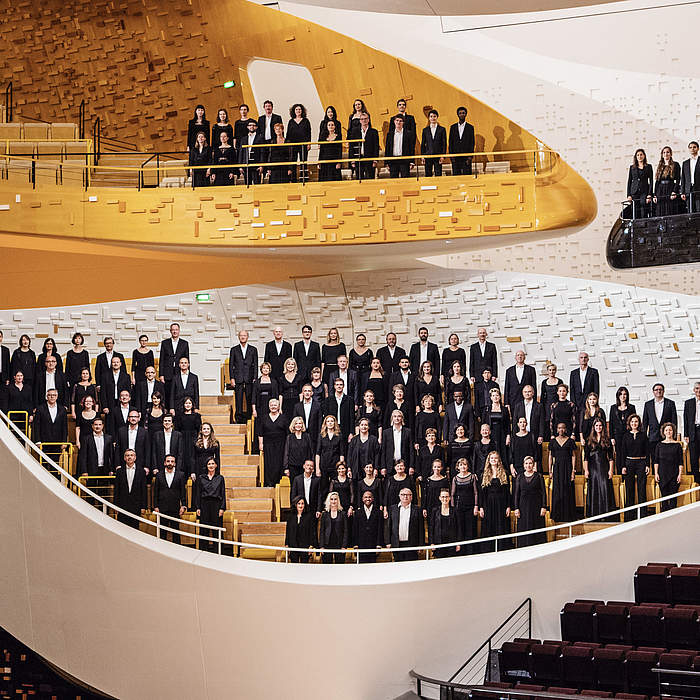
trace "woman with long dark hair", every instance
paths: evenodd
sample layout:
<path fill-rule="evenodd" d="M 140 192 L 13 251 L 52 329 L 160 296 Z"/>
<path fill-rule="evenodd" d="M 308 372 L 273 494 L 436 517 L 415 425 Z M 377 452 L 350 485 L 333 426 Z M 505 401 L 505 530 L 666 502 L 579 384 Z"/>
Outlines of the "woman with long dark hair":
<path fill-rule="evenodd" d="M 195 107 L 193 116 L 188 123 L 187 147 L 188 151 L 193 149 L 197 140 L 197 135 L 203 132 L 208 142 L 210 137 L 210 124 L 206 117 L 205 107 L 201 104 L 199 104 Z"/>
<path fill-rule="evenodd" d="M 672 215 L 678 212 L 677 200 L 680 186 L 680 177 L 681 173 L 680 164 L 673 160 L 672 150 L 669 146 L 665 146 L 662 150 L 660 159 L 656 170 L 654 192 L 655 216 L 662 216 Z"/>
<path fill-rule="evenodd" d="M 613 452 L 604 422 L 600 418 L 596 418 L 593 423 L 592 430 L 584 445 L 584 458 L 583 462 L 584 474 L 587 481 L 586 517 L 590 517 L 615 510 L 616 506 L 613 489 Z"/>
<path fill-rule="evenodd" d="M 648 163 L 645 150 L 640 148 L 635 151 L 632 163 L 629 169 L 627 188 L 627 201 L 631 204 L 629 215 L 633 218 L 645 218 L 650 216 L 652 199 L 654 188 L 653 180 L 654 176 L 652 166 Z"/>
<path fill-rule="evenodd" d="M 299 181 L 304 182 L 308 180 L 308 167 L 306 163 L 308 156 L 308 145 L 299 145 L 305 144 L 311 141 L 311 126 L 307 116 L 306 108 L 300 103 L 295 103 L 289 110 L 290 117 L 287 127 L 287 141 L 292 144 L 298 144 L 291 146 L 291 162 L 301 161 L 299 176 Z M 292 167 L 292 181 L 297 182 L 296 167 Z"/>
<path fill-rule="evenodd" d="M 325 142 L 320 145 L 319 160 L 319 181 L 340 181 L 342 178 L 342 163 L 343 145 L 336 121 L 329 121 L 326 126 L 325 136 L 321 136 L 319 140 Z"/>

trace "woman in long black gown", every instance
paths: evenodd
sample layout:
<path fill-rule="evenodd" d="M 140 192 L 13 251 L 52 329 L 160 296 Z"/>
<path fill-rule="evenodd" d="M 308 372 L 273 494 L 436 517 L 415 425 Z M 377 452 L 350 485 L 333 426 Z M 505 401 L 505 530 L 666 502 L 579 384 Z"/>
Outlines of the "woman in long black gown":
<path fill-rule="evenodd" d="M 199 103 L 195 108 L 193 118 L 189 120 L 188 124 L 187 151 L 191 151 L 195 146 L 197 139 L 198 133 L 204 133 L 207 141 L 209 141 L 210 135 L 210 124 L 206 117 L 205 107 Z"/>
<path fill-rule="evenodd" d="M 34 408 L 32 386 L 24 382 L 24 373 L 20 370 L 16 370 L 13 381 L 8 385 L 8 416 L 16 425 L 26 433 L 29 425 L 33 418 L 32 414 Z M 13 415 L 9 414 L 15 411 L 20 412 L 26 412 L 27 416 Z"/>
<path fill-rule="evenodd" d="M 292 144 L 303 144 L 311 141 L 311 125 L 306 115 L 306 110 L 303 104 L 297 102 L 289 110 L 290 117 L 287 127 L 287 141 Z M 291 150 L 291 162 L 301 161 L 299 176 L 299 181 L 304 182 L 308 180 L 308 167 L 305 162 L 308 158 L 308 145 L 292 145 Z M 292 182 L 297 182 L 296 166 L 292 166 Z"/>
<path fill-rule="evenodd" d="M 473 470 L 480 481 L 481 479 L 490 453 L 497 450 L 497 446 L 491 436 L 491 427 L 487 424 L 480 425 L 480 438 L 475 443 L 473 447 L 471 464 L 473 465 Z"/>
<path fill-rule="evenodd" d="M 469 402 L 470 392 L 470 388 L 468 384 L 462 368 L 462 362 L 456 359 L 451 365 L 447 366 L 443 365 L 444 377 L 443 375 L 445 399 L 445 404 L 448 405 L 454 401 L 454 393 L 457 391 L 462 391 L 464 396 Z M 443 353 L 443 363 L 445 360 L 445 355 L 447 348 Z M 464 350 L 460 348 L 463 354 Z"/>
<path fill-rule="evenodd" d="M 235 166 L 237 158 L 235 149 L 229 141 L 229 136 L 227 131 L 222 131 L 219 135 L 220 141 L 213 149 L 211 159 L 211 166 L 221 166 L 223 167 L 209 168 L 206 170 L 206 174 L 210 179 L 212 185 L 219 186 L 227 186 L 236 184 L 236 179 Z"/>
<path fill-rule="evenodd" d="M 394 410 L 399 410 L 402 414 L 404 418 L 403 424 L 407 427 L 412 430 L 414 417 L 414 413 L 409 401 L 406 400 L 405 392 L 405 388 L 403 384 L 396 384 L 391 388 L 392 398 L 384 408 L 383 415 L 383 420 L 384 428 L 387 429 L 391 426 L 391 416 Z"/>
<path fill-rule="evenodd" d="M 494 443 L 503 463 L 506 463 L 508 459 L 508 447 L 510 444 L 511 422 L 510 412 L 507 406 L 502 403 L 502 396 L 499 388 L 495 387 L 489 391 L 490 400 L 489 404 L 484 408 L 482 415 L 482 424 L 488 424 L 491 429 L 491 437 Z"/>
<path fill-rule="evenodd" d="M 415 478 L 423 485 L 433 472 L 433 462 L 437 459 L 442 459 L 442 451 L 440 446 L 437 441 L 437 430 L 434 428 L 427 428 L 425 432 L 425 444 L 419 448 L 416 463 Z M 438 504 L 436 502 L 433 507 Z"/>
<path fill-rule="evenodd" d="M 449 489 L 449 478 L 443 474 L 443 464 L 441 459 L 437 458 L 432 460 L 430 475 L 425 478 L 421 483 L 421 506 L 423 510 L 423 514 L 429 525 L 429 529 L 434 509 L 440 505 L 439 494 L 442 489 Z"/>
<path fill-rule="evenodd" d="M 85 397 L 90 396 L 93 400 L 97 408 L 97 394 L 95 384 L 91 382 L 90 369 L 87 367 L 83 367 L 80 373 L 79 381 L 73 385 L 71 395 L 71 413 L 74 419 L 77 417 L 77 410 L 82 404 Z"/>
<path fill-rule="evenodd" d="M 353 480 L 347 475 L 347 465 L 343 462 L 339 462 L 336 466 L 336 476 L 330 482 L 330 492 L 336 492 L 340 499 L 341 504 L 345 513 L 350 518 L 353 514 L 353 506 L 355 498 L 355 492 Z"/>
<path fill-rule="evenodd" d="M 481 494 L 479 514 L 483 521 L 481 536 L 483 538 L 510 534 L 511 494 L 507 475 L 502 462 L 500 455 L 497 451 L 493 451 L 488 456 L 481 483 Z M 483 547 L 484 551 L 497 551 L 510 548 L 512 544 L 509 538 L 504 538 L 496 542 L 484 543 Z"/>
<path fill-rule="evenodd" d="M 645 151 L 641 148 L 636 150 L 633 158 L 633 162 L 629 169 L 627 188 L 627 199 L 631 206 L 629 213 L 630 218 L 645 218 L 650 216 L 653 191 L 653 171 L 652 166 L 648 163 Z"/>
<path fill-rule="evenodd" d="M 305 428 L 303 418 L 299 416 L 293 417 L 289 425 L 289 433 L 286 439 L 283 464 L 284 472 L 289 478 L 291 484 L 298 475 L 302 474 L 304 462 L 308 460 L 314 461 L 314 451 L 311 443 L 311 439 Z"/>
<path fill-rule="evenodd" d="M 289 183 L 292 173 L 291 164 L 291 147 L 287 145 L 287 141 L 284 135 L 284 126 L 280 123 L 276 123 L 273 127 L 274 135 L 271 141 L 271 145 L 267 150 L 269 181 L 272 184 Z"/>
<path fill-rule="evenodd" d="M 350 526 L 337 492 L 330 492 L 326 498 L 324 509 L 321 515 L 319 533 L 319 547 L 322 553 L 322 562 L 340 564 L 345 562 L 345 552 L 329 553 L 324 552 L 324 548 L 333 549 L 346 549 L 350 543 Z"/>
<path fill-rule="evenodd" d="M 540 473 L 535 471 L 535 462 L 533 457 L 526 457 L 524 464 L 524 471 L 518 474 L 515 482 L 513 502 L 515 515 L 518 520 L 517 525 L 517 532 L 520 533 L 545 527 L 545 518 L 547 503 L 547 495 L 543 477 Z M 516 538 L 517 547 L 523 547 L 546 542 L 546 533 L 536 533 Z"/>
<path fill-rule="evenodd" d="M 585 442 L 589 436 L 595 419 L 599 419 L 604 423 L 606 423 L 605 411 L 600 407 L 598 394 L 591 392 L 586 398 L 584 406 L 579 415 L 579 432 L 581 445 Z"/>
<path fill-rule="evenodd" d="M 13 352 L 10 365 L 10 370 L 12 377 L 20 370 L 23 374 L 24 383 L 31 388 L 33 386 L 37 363 L 36 355 L 31 348 L 31 338 L 26 334 L 21 334 L 18 347 Z"/>
<path fill-rule="evenodd" d="M 162 394 L 158 391 L 154 391 L 151 397 L 152 402 L 150 407 L 141 417 L 141 424 L 149 431 L 149 435 L 152 435 L 163 428 L 163 417 L 166 411 L 163 405 L 163 399 Z"/>
<path fill-rule="evenodd" d="M 474 539 L 477 535 L 477 520 L 479 513 L 480 499 L 478 477 L 471 471 L 468 461 L 462 457 L 457 463 L 457 474 L 453 477 L 451 489 L 452 504 L 455 508 L 458 524 L 459 540 L 467 540 Z M 467 545 L 462 548 L 462 554 L 469 554 L 473 552 L 473 546 Z"/>
<path fill-rule="evenodd" d="M 139 346 L 132 351 L 132 362 L 131 369 L 132 383 L 135 387 L 138 382 L 146 381 L 145 371 L 149 367 L 155 367 L 154 355 L 152 349 L 148 348 L 148 343 L 149 339 L 147 335 L 141 334 L 138 339 Z"/>
<path fill-rule="evenodd" d="M 680 442 L 676 441 L 676 432 L 675 427 L 672 423 L 668 422 L 661 427 L 661 433 L 664 439 L 656 445 L 654 457 L 654 470 L 655 480 L 659 487 L 662 497 L 671 495 L 678 492 L 679 485 L 681 481 L 683 469 L 683 454 Z M 661 502 L 661 512 L 675 508 L 677 504 L 677 499 L 673 498 Z"/>
<path fill-rule="evenodd" d="M 339 142 L 341 138 L 339 131 L 336 130 L 336 122 L 332 121 L 327 121 L 326 126 L 327 130 L 325 136 L 321 136 L 318 140 L 326 142 L 320 145 L 319 160 L 320 164 L 319 169 L 319 181 L 338 181 L 342 179 L 342 158 L 343 144 Z"/>
<path fill-rule="evenodd" d="M 69 391 L 78 382 L 81 380 L 81 372 L 83 368 L 90 368 L 90 360 L 88 351 L 84 347 L 84 336 L 80 333 L 75 331 L 71 340 L 73 347 L 67 351 L 65 358 L 65 373 L 66 379 L 69 385 Z"/>
<path fill-rule="evenodd" d="M 279 399 L 271 398 L 268 404 L 268 413 L 262 417 L 259 435 L 259 448 L 264 460 L 264 487 L 276 486 L 280 481 L 283 474 L 283 467 L 286 441 L 288 433 L 288 423 L 280 410 Z"/>
<path fill-rule="evenodd" d="M 383 487 L 381 478 L 377 474 L 378 470 L 376 465 L 369 463 L 363 467 L 364 478 L 358 480 L 355 490 L 355 508 L 356 510 L 362 507 L 362 496 L 367 491 L 371 492 L 375 503 L 380 510 L 382 509 L 382 501 Z"/>
<path fill-rule="evenodd" d="M 460 459 L 466 459 L 470 464 L 472 463 L 474 446 L 472 440 L 467 437 L 464 425 L 458 424 L 455 429 L 455 437 L 448 443 L 447 450 L 447 457 L 446 461 L 449 474 L 453 476 L 458 472 L 457 466 Z"/>
<path fill-rule="evenodd" d="M 211 142 L 212 146 L 217 146 L 220 142 L 220 135 L 222 132 L 226 132 L 229 144 L 233 144 L 234 140 L 234 135 L 233 126 L 230 124 L 228 114 L 226 109 L 222 108 L 218 110 L 217 117 L 217 122 L 213 125 L 211 135 Z"/>
<path fill-rule="evenodd" d="M 190 173 L 194 187 L 206 187 L 210 181 L 207 175 L 207 171 L 211 172 L 208 167 L 213 163 L 212 158 L 212 150 L 208 143 L 207 137 L 204 132 L 198 132 L 195 143 L 189 150 L 188 164 L 191 168 Z"/>
<path fill-rule="evenodd" d="M 355 345 L 350 351 L 348 357 L 349 367 L 356 372 L 358 385 L 360 387 L 360 391 L 364 391 L 368 377 L 370 373 L 370 366 L 373 355 L 372 350 L 366 346 L 366 337 L 364 333 L 359 333 L 356 337 L 356 341 Z"/>
<path fill-rule="evenodd" d="M 202 423 L 200 414 L 195 411 L 194 402 L 191 397 L 187 396 L 183 399 L 182 410 L 178 410 L 175 415 L 175 428 L 182 433 L 183 450 L 182 455 L 183 472 L 187 475 L 194 473 L 196 468 L 195 461 L 195 443 L 201 428 Z"/>
<path fill-rule="evenodd" d="M 433 397 L 433 406 L 437 408 L 438 412 L 441 412 L 442 408 L 441 402 L 442 394 L 439 377 L 434 375 L 432 362 L 426 361 L 421 364 L 419 375 L 415 380 L 413 388 L 414 390 L 413 402 L 416 407 L 416 414 L 422 405 L 422 400 L 424 396 L 429 395 Z"/>
<path fill-rule="evenodd" d="M 451 506 L 450 497 L 450 491 L 444 487 L 439 493 L 439 505 L 433 509 L 429 522 L 429 544 L 434 545 L 440 545 L 460 541 L 458 520 L 455 508 Z M 460 552 L 460 544 L 453 547 L 442 547 L 434 549 L 434 557 L 439 558 L 454 556 Z"/>
<path fill-rule="evenodd" d="M 224 513 L 227 507 L 225 478 L 216 472 L 218 465 L 212 457 L 207 464 L 207 472 L 195 482 L 194 495 L 194 505 L 200 524 L 222 527 Z M 216 542 L 200 540 L 200 548 L 209 551 L 217 551 Z M 200 535 L 217 538 L 217 532 L 202 526 L 198 531 Z"/>
<path fill-rule="evenodd" d="M 571 436 L 573 440 L 577 439 L 576 431 L 577 423 L 577 412 L 576 405 L 567 399 L 569 390 L 568 386 L 562 383 L 557 388 L 557 401 L 553 402 L 550 407 L 550 435 L 552 439 L 557 435 L 556 426 L 562 421 L 566 426 L 567 430 L 566 434 Z"/>
<path fill-rule="evenodd" d="M 622 459 L 620 444 L 627 430 L 627 422 L 631 415 L 636 414 L 636 410 L 634 405 L 629 403 L 629 392 L 627 388 L 623 386 L 618 388 L 616 395 L 616 404 L 610 407 L 609 415 L 610 435 L 612 444 L 615 450 L 616 466 L 619 474 L 624 467 L 624 463 Z"/>
<path fill-rule="evenodd" d="M 654 192 L 655 216 L 666 216 L 676 214 L 678 210 L 678 196 L 680 185 L 681 168 L 679 163 L 673 160 L 672 150 L 668 145 L 662 149 L 660 159 L 656 170 Z"/>
<path fill-rule="evenodd" d="M 286 522 L 285 546 L 289 547 L 310 550 L 306 552 L 289 552 L 288 557 L 289 562 L 296 563 L 308 563 L 311 549 L 317 547 L 316 520 L 313 511 L 317 508 L 317 504 L 309 507 L 303 496 L 298 496 L 293 500 L 291 511 Z"/>
<path fill-rule="evenodd" d="M 322 404 L 325 399 L 325 386 L 322 380 L 322 373 L 320 367 L 312 367 L 310 374 L 310 379 L 309 383 L 312 388 L 313 394 L 313 399 Z"/>
<path fill-rule="evenodd" d="M 371 434 L 369 421 L 365 416 L 358 421 L 357 433 L 351 440 L 347 446 L 347 464 L 351 477 L 355 482 L 360 478 L 363 473 L 364 466 L 368 463 L 379 464 L 380 456 L 380 444 L 376 436 Z"/>
<path fill-rule="evenodd" d="M 316 475 L 321 478 L 320 487 L 321 497 L 325 497 L 329 490 L 330 480 L 335 476 L 338 462 L 345 460 L 346 442 L 342 440 L 341 433 L 336 417 L 328 414 L 323 420 L 319 437 L 317 442 L 315 459 L 316 467 Z"/>
<path fill-rule="evenodd" d="M 547 373 L 547 377 L 542 380 L 540 391 L 540 401 L 545 410 L 545 419 L 547 426 L 549 426 L 551 406 L 557 399 L 557 390 L 559 385 L 563 384 L 562 380 L 556 376 L 557 371 L 557 367 L 554 363 L 549 363 L 546 369 Z"/>
<path fill-rule="evenodd" d="M 513 478 L 524 471 L 524 461 L 528 456 L 536 459 L 538 453 L 537 446 L 537 442 L 533 434 L 527 430 L 527 420 L 525 416 L 521 416 L 518 420 L 518 431 L 511 436 L 510 453 L 510 471 Z"/>
<path fill-rule="evenodd" d="M 293 358 L 288 358 L 284 364 L 284 373 L 279 377 L 278 382 L 279 393 L 282 401 L 282 410 L 287 420 L 291 422 L 294 412 L 294 407 L 300 400 L 301 387 L 303 382 L 303 378 L 298 371 L 297 364 Z"/>
<path fill-rule="evenodd" d="M 426 431 L 429 429 L 434 429 L 437 435 L 440 431 L 440 414 L 434 410 L 435 403 L 432 394 L 425 394 L 420 403 L 421 411 L 415 416 L 414 433 L 414 448 L 417 452 L 427 443 L 426 438 Z"/>
<path fill-rule="evenodd" d="M 254 428 L 255 438 L 259 437 L 261 425 L 264 418 L 269 412 L 269 401 L 272 399 L 279 399 L 279 392 L 276 380 L 270 377 L 271 371 L 271 366 L 268 362 L 263 362 L 260 368 L 261 376 L 254 381 L 251 400 L 252 414 L 254 421 Z"/>
<path fill-rule="evenodd" d="M 360 118 L 363 113 L 366 113 L 370 118 L 370 115 L 366 108 L 365 103 L 359 98 L 353 102 L 353 113 L 349 115 L 347 131 L 348 138 L 352 138 L 352 132 L 360 129 Z M 371 126 L 371 117 L 368 125 Z"/>
<path fill-rule="evenodd" d="M 549 472 L 552 482 L 552 490 L 551 519 L 556 522 L 569 522 L 575 520 L 575 455 L 576 445 L 574 441 L 567 433 L 567 425 L 561 421 L 557 426 L 557 436 L 549 442 Z"/>
<path fill-rule="evenodd" d="M 366 391 L 372 391 L 374 398 L 374 402 L 379 409 L 383 412 L 388 400 L 387 379 L 378 357 L 373 357 L 370 363 L 370 371 L 366 383 Z"/>
<path fill-rule="evenodd" d="M 455 370 L 454 363 L 458 362 L 460 366 L 459 375 L 466 376 L 466 354 L 464 348 L 460 347 L 460 341 L 459 336 L 455 333 L 450 333 L 448 340 L 448 347 L 444 348 L 442 354 L 442 360 L 441 364 L 444 381 L 446 388 L 448 378 L 453 375 Z M 451 402 L 446 399 L 446 403 Z"/>
<path fill-rule="evenodd" d="M 339 369 L 337 360 L 340 355 L 347 355 L 346 346 L 340 339 L 338 330 L 335 326 L 329 329 L 327 336 L 327 341 L 322 347 L 322 376 L 324 384 L 328 385 L 331 374 Z"/>
<path fill-rule="evenodd" d="M 584 446 L 584 474 L 587 481 L 586 516 L 590 517 L 616 510 L 612 479 L 613 475 L 613 452 L 603 421 L 597 418 L 593 424 L 592 431 Z"/>

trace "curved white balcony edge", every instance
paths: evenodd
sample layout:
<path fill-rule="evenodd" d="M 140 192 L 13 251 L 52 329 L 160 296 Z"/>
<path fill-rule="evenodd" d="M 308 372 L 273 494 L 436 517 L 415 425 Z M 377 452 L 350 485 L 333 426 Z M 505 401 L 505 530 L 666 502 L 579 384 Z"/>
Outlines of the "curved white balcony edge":
<path fill-rule="evenodd" d="M 696 561 L 700 556 L 697 532 L 700 502 L 654 517 L 567 540 L 521 550 L 440 561 L 352 566 L 273 565 L 198 552 L 164 542 L 109 519 L 63 486 L 27 454 L 4 425 L 0 426 L 0 626 L 68 673 L 122 699 L 155 697 L 242 698 L 391 698 L 411 687 L 410 668 L 438 677 L 448 677 L 508 613 L 529 595 L 533 598 L 534 636 L 557 637 L 559 611 L 563 603 L 576 597 L 631 598 L 634 568 L 649 560 Z"/>

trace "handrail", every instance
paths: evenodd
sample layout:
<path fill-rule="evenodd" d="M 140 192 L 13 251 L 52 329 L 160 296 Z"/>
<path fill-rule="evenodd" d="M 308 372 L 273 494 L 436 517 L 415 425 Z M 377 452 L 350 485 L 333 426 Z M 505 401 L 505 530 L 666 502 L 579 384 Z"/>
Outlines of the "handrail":
<path fill-rule="evenodd" d="M 569 537 L 573 537 L 573 528 L 584 524 L 606 519 L 622 513 L 637 511 L 639 515 L 644 508 L 689 494 L 700 492 L 700 485 L 687 490 L 642 503 L 573 522 L 504 535 L 432 545 L 428 544 L 419 546 L 401 547 L 401 553 L 425 551 L 425 559 L 429 560 L 431 551 L 459 546 L 476 545 L 493 542 L 497 552 L 499 540 L 511 540 L 568 528 Z M 309 548 L 300 548 L 270 545 L 264 545 L 220 538 L 217 539 L 193 533 L 191 537 L 233 546 L 251 549 L 257 549 L 275 552 L 284 552 L 287 561 L 289 552 L 310 552 Z M 134 515 L 115 506 L 88 489 L 72 476 L 66 472 L 49 457 L 44 455 L 48 462 L 80 490 L 102 503 L 104 512 L 109 508 L 152 526 L 152 521 Z M 332 553 L 376 554 L 380 551 L 393 551 L 390 545 L 383 549 L 372 548 L 362 549 L 353 547 L 345 548 L 322 548 L 317 551 Z M 32 448 L 35 452 L 43 454 L 41 450 L 0 410 L 0 416 L 22 443 Z M 216 530 L 224 530 L 224 528 L 185 521 L 169 516 L 162 515 L 171 520 L 186 524 Z M 166 531 L 174 531 L 166 527 Z M 360 556 L 356 561 L 360 564 Z"/>
<path fill-rule="evenodd" d="M 13 118 L 13 82 L 9 81 L 6 87 L 5 92 L 5 122 L 12 122 Z"/>
<path fill-rule="evenodd" d="M 85 99 L 82 99 L 79 108 L 79 115 L 78 119 L 79 129 L 79 138 L 84 140 L 85 126 L 85 122 L 86 108 Z"/>
<path fill-rule="evenodd" d="M 93 123 L 92 130 L 93 150 L 94 148 L 93 156 L 93 160 L 94 166 L 98 166 L 100 154 L 101 146 L 100 142 L 101 130 L 101 121 L 99 115 Z"/>

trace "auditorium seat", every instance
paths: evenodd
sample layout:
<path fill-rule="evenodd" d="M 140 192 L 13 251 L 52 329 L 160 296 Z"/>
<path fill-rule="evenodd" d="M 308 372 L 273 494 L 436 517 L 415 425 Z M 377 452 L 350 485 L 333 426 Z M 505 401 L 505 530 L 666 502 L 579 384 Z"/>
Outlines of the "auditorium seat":
<path fill-rule="evenodd" d="M 601 689 L 614 692 L 625 690 L 625 675 L 626 651 L 619 649 L 613 649 L 605 647 L 595 651 L 593 657 L 593 664 L 597 687 Z"/>
<path fill-rule="evenodd" d="M 546 687 L 542 685 L 533 684 L 527 683 L 516 683 L 515 690 L 523 692 L 531 692 L 533 693 L 546 692 Z M 526 700 L 537 700 L 537 695 L 531 696 L 519 696 L 519 699 Z"/>
<path fill-rule="evenodd" d="M 635 573 L 634 580 L 635 599 L 638 604 L 643 602 L 662 603 L 672 603 L 670 588 L 669 571 L 666 567 L 640 566 Z"/>
<path fill-rule="evenodd" d="M 660 562 L 662 563 L 654 562 L 649 562 L 648 561 L 647 566 L 654 567 L 661 567 L 665 568 L 669 570 L 676 567 L 678 565 L 675 563 L 666 563 Z"/>
<path fill-rule="evenodd" d="M 587 647 L 574 645 L 562 648 L 562 675 L 565 683 L 570 686 L 578 688 L 594 688 L 594 667 L 593 658 L 594 650 Z"/>
<path fill-rule="evenodd" d="M 23 182 L 28 182 L 31 175 L 31 160 L 34 156 L 35 152 L 35 145 L 33 142 L 15 141 L 9 141 L 7 151 L 8 155 L 19 157 L 7 159 L 8 179 L 19 180 Z"/>
<path fill-rule="evenodd" d="M 596 611 L 598 634 L 598 640 L 602 643 L 614 643 L 627 641 L 629 638 L 629 609 L 631 606 L 613 603 L 596 606 Z"/>
<path fill-rule="evenodd" d="M 485 688 L 500 690 L 507 690 L 512 689 L 513 685 L 510 683 L 486 681 L 482 686 Z M 478 688 L 472 689 L 471 696 L 472 700 L 476 699 L 479 700 L 493 700 L 497 697 L 492 693 L 484 692 L 480 692 Z"/>
<path fill-rule="evenodd" d="M 36 170 L 36 174 L 37 182 L 45 182 L 51 184 L 56 184 L 60 181 L 59 174 L 60 169 L 63 158 L 63 144 L 59 142 L 46 141 L 42 141 L 36 144 L 36 153 L 37 157 Z"/>
<path fill-rule="evenodd" d="M 535 681 L 546 685 L 559 683 L 561 679 L 561 646 L 557 645 L 535 645 L 531 648 L 530 655 L 531 671 L 532 677 Z"/>
<path fill-rule="evenodd" d="M 690 670 L 693 661 L 693 657 L 689 655 L 674 653 L 665 653 L 660 655 L 658 664 L 659 668 L 670 670 Z"/>
<path fill-rule="evenodd" d="M 665 608 L 663 614 L 663 620 L 664 638 L 666 646 L 670 648 L 679 648 L 696 649 L 700 648 L 700 636 L 697 609 L 690 607 L 685 608 Z"/>
<path fill-rule="evenodd" d="M 519 679 L 527 678 L 531 678 L 530 667 L 530 653 L 531 645 L 528 643 L 516 642 L 506 642 L 502 646 L 498 653 L 499 660 L 500 678 L 501 682 L 515 681 Z"/>
<path fill-rule="evenodd" d="M 564 695 L 577 695 L 579 691 L 575 688 L 566 686 L 551 686 L 547 688 L 546 692 L 555 694 Z"/>
<path fill-rule="evenodd" d="M 670 585 L 672 602 L 684 604 L 700 604 L 700 568 L 685 566 L 672 568 L 670 571 Z"/>
<path fill-rule="evenodd" d="M 631 643 L 639 646 L 657 646 L 663 643 L 663 607 L 652 605 L 641 605 L 631 608 L 629 621 L 630 625 L 630 639 Z"/>
<path fill-rule="evenodd" d="M 78 136 L 78 131 L 76 123 L 63 123 L 55 122 L 50 124 L 51 130 L 51 139 L 56 140 L 75 140 Z"/>
<path fill-rule="evenodd" d="M 17 140 L 21 139 L 22 123 L 7 122 L 9 123 L 0 123 L 0 140 Z"/>
<path fill-rule="evenodd" d="M 534 644 L 538 644 L 542 643 L 541 640 L 537 639 L 527 638 L 515 638 L 512 642 L 524 644 L 528 645 L 528 648 L 532 646 Z"/>
<path fill-rule="evenodd" d="M 591 602 L 577 602 L 573 603 L 566 603 L 560 614 L 561 635 L 563 640 L 568 640 L 573 642 L 580 641 L 585 641 L 592 642 L 597 641 L 597 621 L 595 613 L 596 608 L 596 604 Z"/>
<path fill-rule="evenodd" d="M 585 696 L 595 697 L 602 698 L 612 698 L 614 693 L 607 691 L 603 691 L 596 689 L 593 690 L 589 689 L 583 689 L 580 693 L 580 695 Z"/>
<path fill-rule="evenodd" d="M 23 128 L 23 138 L 26 140 L 35 140 L 33 141 L 46 140 L 49 138 L 49 124 L 45 123 L 24 123 Z"/>
<path fill-rule="evenodd" d="M 657 676 L 651 669 L 657 667 L 658 663 L 659 654 L 654 652 L 637 650 L 637 651 L 628 652 L 626 656 L 626 662 L 628 685 L 629 690 L 634 693 L 653 694 L 658 690 L 658 681 Z"/>
<path fill-rule="evenodd" d="M 700 564 L 692 563 L 683 563 L 679 566 L 682 568 L 699 568 L 700 570 Z"/>
<path fill-rule="evenodd" d="M 618 693 L 614 696 L 616 700 L 648 700 L 648 696 L 642 694 L 622 693 Z"/>

